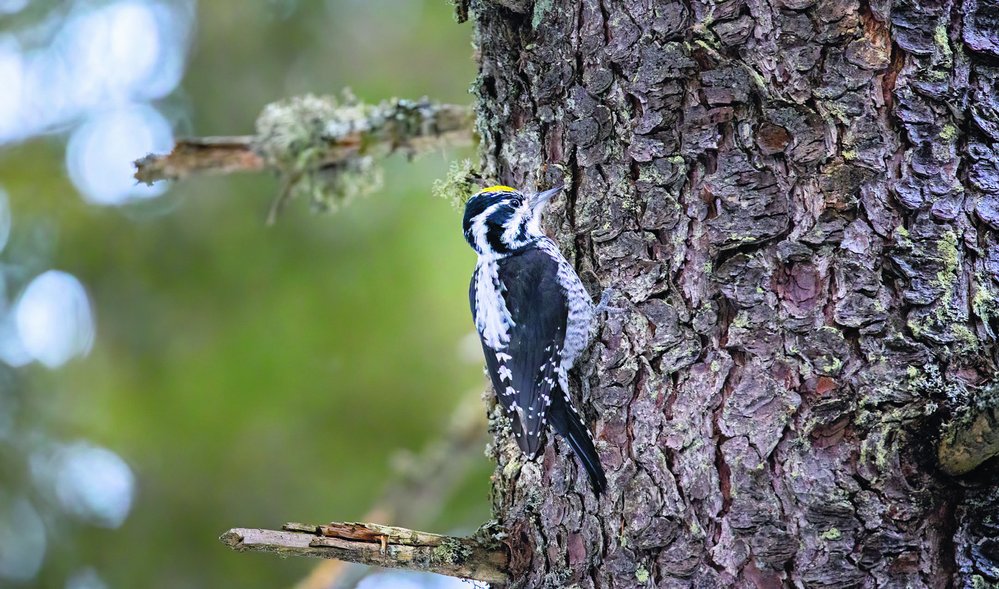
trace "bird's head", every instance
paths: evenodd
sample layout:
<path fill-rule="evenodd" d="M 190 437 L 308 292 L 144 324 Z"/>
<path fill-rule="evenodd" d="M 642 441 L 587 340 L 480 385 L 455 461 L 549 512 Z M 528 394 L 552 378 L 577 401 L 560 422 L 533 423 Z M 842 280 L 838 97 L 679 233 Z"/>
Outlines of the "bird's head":
<path fill-rule="evenodd" d="M 526 195 L 519 191 L 506 186 L 493 186 L 483 189 L 472 196 L 466 203 L 463 224 L 464 235 L 469 244 L 481 255 L 501 255 L 510 253 L 531 244 L 537 239 L 544 236 L 540 225 L 543 209 L 550 199 L 562 189 L 562 184 L 551 189 L 532 195 Z"/>

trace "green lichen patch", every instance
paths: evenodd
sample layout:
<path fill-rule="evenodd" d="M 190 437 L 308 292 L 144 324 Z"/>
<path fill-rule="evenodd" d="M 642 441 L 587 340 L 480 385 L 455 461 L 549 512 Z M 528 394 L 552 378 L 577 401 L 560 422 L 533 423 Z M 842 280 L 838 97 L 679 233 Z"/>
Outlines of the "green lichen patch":
<path fill-rule="evenodd" d="M 947 301 L 952 300 L 954 295 L 953 289 L 960 261 L 959 252 L 957 245 L 958 241 L 955 231 L 945 231 L 937 243 L 937 252 L 945 267 L 937 274 L 937 278 L 944 290 L 944 296 Z"/>
<path fill-rule="evenodd" d="M 547 13 L 552 9 L 554 4 L 553 0 L 537 0 L 534 4 L 531 26 L 536 29 L 541 23 Z"/>
<path fill-rule="evenodd" d="M 958 136 L 959 132 L 958 128 L 952 124 L 945 124 L 941 129 L 938 135 L 942 140 L 947 141 L 952 141 Z"/>
<path fill-rule="evenodd" d="M 827 530 L 820 535 L 821 538 L 828 541 L 835 541 L 841 539 L 843 535 L 841 531 L 837 528 L 834 527 Z"/>
<path fill-rule="evenodd" d="M 462 207 L 470 196 L 480 188 L 481 180 L 477 168 L 469 158 L 452 163 L 446 178 L 435 181 L 431 192 L 437 197 L 442 198 L 457 208 Z"/>
<path fill-rule="evenodd" d="M 443 539 L 440 545 L 433 549 L 430 557 L 431 565 L 435 566 L 446 565 L 453 566 L 461 564 L 466 561 L 472 554 L 472 550 L 455 538 L 448 537 Z"/>
<path fill-rule="evenodd" d="M 258 118 L 254 149 L 270 167 L 277 170 L 284 181 L 284 189 L 272 212 L 272 217 L 290 199 L 299 196 L 306 197 L 316 210 L 334 211 L 355 198 L 378 190 L 382 184 L 382 172 L 377 162 L 400 149 L 411 156 L 457 142 L 467 141 L 471 134 L 471 113 L 468 107 L 433 103 L 426 99 L 418 101 L 393 99 L 376 104 L 363 103 L 346 90 L 341 96 L 300 96 L 276 102 L 267 106 Z"/>
<path fill-rule="evenodd" d="M 972 300 L 972 308 L 974 315 L 978 317 L 988 337 L 995 338 L 996 334 L 995 330 L 999 322 L 999 288 L 989 274 L 982 272 L 976 272 Z"/>
<path fill-rule="evenodd" d="M 375 158 L 358 147 L 353 157 L 339 158 L 328 165 L 322 165 L 328 154 L 329 145 L 332 140 L 369 129 L 371 117 L 375 107 L 361 103 L 348 92 L 341 97 L 305 95 L 273 103 L 267 106 L 257 120 L 257 150 L 267 162 L 279 170 L 285 182 L 284 191 L 273 209 L 275 215 L 287 200 L 297 197 L 305 197 L 316 211 L 335 211 L 358 196 L 369 194 L 382 186 L 381 169 L 375 165 Z"/>
<path fill-rule="evenodd" d="M 946 379 L 935 364 L 929 364 L 921 369 L 913 366 L 907 368 L 907 378 L 904 384 L 905 389 L 912 395 L 916 397 L 941 401 L 953 408 L 968 406 L 971 401 L 971 394 L 968 388 L 960 381 Z"/>
<path fill-rule="evenodd" d="M 953 51 L 950 45 L 948 34 L 948 25 L 941 21 L 934 30 L 934 42 L 938 49 L 934 56 L 941 66 L 946 67 L 950 67 L 953 63 Z"/>
<path fill-rule="evenodd" d="M 954 229 L 924 223 L 914 227 L 911 234 L 896 228 L 894 258 L 907 268 L 908 288 L 906 295 L 916 305 L 906 315 L 906 326 L 914 338 L 934 345 L 938 353 L 963 363 L 974 357 L 981 348 L 981 343 L 973 328 L 969 311 L 968 296 L 969 284 L 962 271 L 965 262 L 961 249 L 960 237 Z"/>

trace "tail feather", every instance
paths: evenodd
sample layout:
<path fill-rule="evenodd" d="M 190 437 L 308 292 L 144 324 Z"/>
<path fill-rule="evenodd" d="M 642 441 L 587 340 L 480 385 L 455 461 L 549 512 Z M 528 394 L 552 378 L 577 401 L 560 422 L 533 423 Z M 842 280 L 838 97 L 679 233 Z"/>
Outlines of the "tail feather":
<path fill-rule="evenodd" d="M 537 456 L 541 446 L 541 431 L 531 433 L 524 430 L 523 421 L 515 414 L 512 415 L 512 429 L 517 443 L 524 455 L 531 459 Z"/>
<path fill-rule="evenodd" d="M 588 474 L 595 494 L 599 495 L 606 489 L 607 483 L 606 477 L 590 433 L 579 414 L 573 411 L 563 392 L 556 389 L 553 393 L 552 403 L 549 414 L 553 429 L 565 439 L 581 462 Z"/>

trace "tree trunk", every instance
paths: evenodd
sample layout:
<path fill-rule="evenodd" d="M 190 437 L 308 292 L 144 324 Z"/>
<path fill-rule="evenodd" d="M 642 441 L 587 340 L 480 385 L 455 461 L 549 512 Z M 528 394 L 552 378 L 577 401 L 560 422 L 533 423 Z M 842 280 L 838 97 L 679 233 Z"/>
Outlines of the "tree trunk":
<path fill-rule="evenodd" d="M 564 442 L 550 443 L 538 461 L 525 464 L 507 435 L 495 444 L 494 511 L 510 536 L 512 576 L 526 587 L 977 587 L 999 582 L 999 503 L 993 462 L 962 478 L 944 475 L 937 460 L 939 435 L 996 406 L 999 252 L 999 4 L 994 0 L 937 1 L 833 0 L 580 0 L 472 0 L 480 72 L 475 88 L 486 175 L 529 190 L 566 179 L 567 196 L 552 207 L 546 223 L 595 296 L 613 286 L 628 314 L 609 317 L 572 383 L 591 422 L 611 486 L 598 500 Z"/>

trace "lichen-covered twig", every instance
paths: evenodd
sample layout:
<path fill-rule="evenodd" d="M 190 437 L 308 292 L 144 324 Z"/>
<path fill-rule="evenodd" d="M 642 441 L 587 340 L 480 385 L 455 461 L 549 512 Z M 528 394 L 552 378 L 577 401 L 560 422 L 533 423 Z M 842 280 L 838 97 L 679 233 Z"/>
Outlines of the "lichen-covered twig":
<path fill-rule="evenodd" d="M 222 543 L 237 551 L 261 551 L 277 553 L 282 556 L 302 556 L 337 559 L 376 566 L 424 571 L 456 577 L 493 583 L 506 583 L 509 579 L 507 572 L 509 558 L 506 547 L 498 543 L 487 543 L 479 539 L 445 536 L 403 528 L 364 523 L 343 523 L 336 522 L 327 525 L 287 524 L 280 530 L 250 529 L 239 528 L 230 530 L 221 536 Z"/>
<path fill-rule="evenodd" d="M 280 210 L 286 200 L 300 194 L 307 195 L 314 206 L 321 209 L 336 208 L 354 196 L 371 192 L 381 184 L 378 161 L 398 151 L 414 155 L 441 148 L 470 144 L 473 136 L 473 114 L 469 106 L 437 103 L 424 99 L 418 101 L 394 99 L 367 105 L 346 92 L 343 97 L 305 95 L 269 104 L 257 119 L 255 135 L 180 140 L 169 154 L 149 155 L 136 161 L 135 179 L 146 184 L 160 180 L 180 180 L 201 173 L 221 174 L 274 170 L 284 177 L 285 187 L 274 211 Z"/>
<path fill-rule="evenodd" d="M 269 105 L 258 120 L 258 134 L 253 136 L 209 137 L 179 140 L 169 154 L 150 154 L 134 162 L 136 167 L 135 178 L 144 184 L 160 180 L 180 180 L 199 173 L 228 174 L 238 172 L 254 172 L 269 168 L 282 169 L 284 160 L 297 159 L 309 151 L 312 163 L 318 167 L 337 164 L 351 157 L 362 155 L 386 155 L 401 149 L 411 153 L 471 142 L 472 123 L 470 107 L 421 101 L 393 100 L 374 105 L 351 102 L 344 103 L 332 97 L 302 96 Z M 303 143 L 302 139 L 315 139 L 313 146 Z"/>

